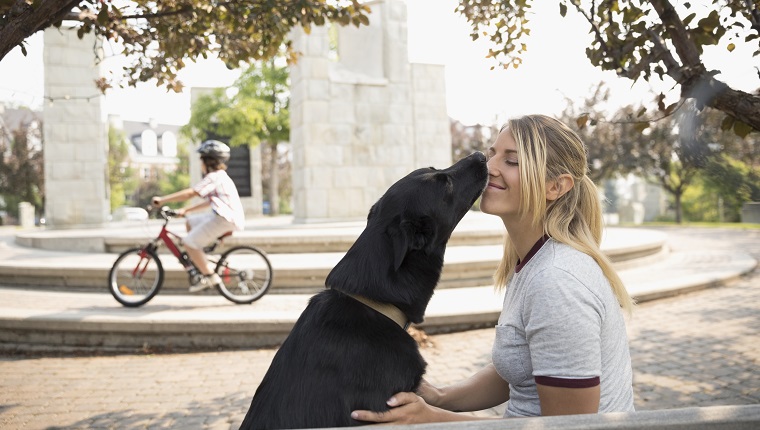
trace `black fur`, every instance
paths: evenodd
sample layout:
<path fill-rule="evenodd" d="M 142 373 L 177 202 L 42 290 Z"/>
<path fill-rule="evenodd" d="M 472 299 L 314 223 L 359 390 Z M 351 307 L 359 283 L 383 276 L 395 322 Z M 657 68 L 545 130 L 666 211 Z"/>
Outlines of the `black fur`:
<path fill-rule="evenodd" d="M 362 424 L 350 418 L 351 410 L 362 409 L 379 411 L 387 410 L 386 400 L 399 391 L 415 391 L 424 373 L 426 365 L 414 340 L 393 321 L 343 293 L 359 295 L 398 307 L 412 323 L 420 323 L 440 277 L 446 245 L 453 230 L 486 186 L 487 171 L 483 154 L 475 153 L 443 170 L 430 168 L 418 169 L 395 183 L 370 209 L 366 228 L 325 280 L 327 288 L 313 297 L 278 351 L 255 394 L 241 429 L 279 429 L 341 427 Z"/>

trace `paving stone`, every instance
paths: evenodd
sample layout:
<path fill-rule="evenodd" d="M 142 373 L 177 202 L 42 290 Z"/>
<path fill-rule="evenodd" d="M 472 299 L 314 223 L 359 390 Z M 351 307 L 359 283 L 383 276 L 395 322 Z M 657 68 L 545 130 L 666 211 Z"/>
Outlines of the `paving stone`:
<path fill-rule="evenodd" d="M 0 429 L 41 429 L 50 427 L 81 428 L 170 428 L 223 429 L 234 428 L 243 418 L 256 388 L 273 357 L 276 349 L 246 349 L 176 354 L 144 354 L 96 355 L 80 352 L 0 353 Z M 760 349 L 757 335 L 760 324 L 760 269 L 728 285 L 640 304 L 628 327 L 634 374 L 635 405 L 640 411 L 701 406 L 760 404 Z M 427 379 L 443 384 L 456 382 L 470 375 L 489 362 L 494 329 L 482 329 L 457 333 L 430 335 L 433 346 L 421 350 L 429 365 Z M 703 247 L 719 250 L 742 249 L 760 260 L 760 232 L 688 229 L 666 229 L 674 245 L 693 249 Z M 478 412 L 477 416 L 500 416 L 504 411 L 502 407 Z"/>

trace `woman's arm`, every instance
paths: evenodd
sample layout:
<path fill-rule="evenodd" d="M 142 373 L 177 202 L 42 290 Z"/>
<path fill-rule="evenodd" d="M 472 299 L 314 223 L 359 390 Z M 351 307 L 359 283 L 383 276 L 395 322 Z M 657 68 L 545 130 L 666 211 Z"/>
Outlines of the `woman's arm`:
<path fill-rule="evenodd" d="M 509 400 L 509 384 L 499 376 L 493 364 L 491 363 L 470 377 L 458 383 L 438 389 L 433 388 L 430 394 L 423 392 L 419 393 L 429 404 L 453 411 L 477 411 L 497 406 Z"/>
<path fill-rule="evenodd" d="M 587 388 L 575 388 L 559 387 L 536 384 L 540 402 L 542 416 L 582 414 L 594 414 L 598 413 L 600 400 L 600 385 Z"/>
<path fill-rule="evenodd" d="M 392 408 L 385 412 L 375 412 L 363 410 L 353 411 L 351 417 L 356 420 L 365 422 L 395 424 L 407 424 L 441 422 L 482 420 L 495 418 L 476 417 L 453 412 L 432 406 L 428 405 L 423 398 L 413 393 L 403 392 L 395 395 L 386 403 Z"/>
<path fill-rule="evenodd" d="M 493 365 L 490 364 L 474 375 L 459 383 L 438 389 L 423 381 L 418 391 L 420 395 L 412 393 L 399 393 L 393 396 L 387 403 L 392 409 L 386 412 L 355 411 L 351 414 L 354 419 L 367 422 L 402 424 L 453 421 L 467 421 L 479 419 L 493 419 L 476 417 L 457 413 L 451 411 L 472 411 L 485 409 L 499 405 L 509 399 L 509 386 L 498 374 Z"/>

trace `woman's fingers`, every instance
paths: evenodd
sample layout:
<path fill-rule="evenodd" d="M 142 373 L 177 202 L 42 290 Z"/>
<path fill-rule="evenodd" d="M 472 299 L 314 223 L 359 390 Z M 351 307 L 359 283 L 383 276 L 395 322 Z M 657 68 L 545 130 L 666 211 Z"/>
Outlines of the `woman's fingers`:
<path fill-rule="evenodd" d="M 362 410 L 353 411 L 351 417 L 356 420 L 360 421 L 378 423 L 397 423 L 412 422 L 415 416 L 419 411 L 408 406 L 419 401 L 419 398 L 415 393 L 403 392 L 396 394 L 386 402 L 392 409 L 382 412 L 377 412 Z"/>

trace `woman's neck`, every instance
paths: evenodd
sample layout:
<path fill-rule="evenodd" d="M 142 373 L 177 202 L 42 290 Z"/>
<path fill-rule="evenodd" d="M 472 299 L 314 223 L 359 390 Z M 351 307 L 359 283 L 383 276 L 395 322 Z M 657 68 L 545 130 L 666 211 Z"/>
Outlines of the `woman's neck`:
<path fill-rule="evenodd" d="M 532 248 L 543 236 L 544 232 L 541 226 L 532 226 L 529 220 L 524 218 L 516 220 L 503 219 L 504 224 L 510 240 L 515 248 L 520 260 L 524 260 L 525 257 Z"/>

